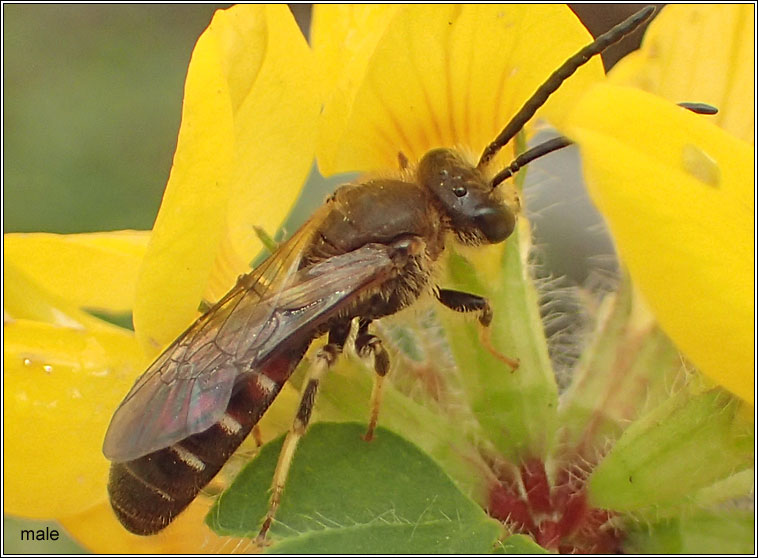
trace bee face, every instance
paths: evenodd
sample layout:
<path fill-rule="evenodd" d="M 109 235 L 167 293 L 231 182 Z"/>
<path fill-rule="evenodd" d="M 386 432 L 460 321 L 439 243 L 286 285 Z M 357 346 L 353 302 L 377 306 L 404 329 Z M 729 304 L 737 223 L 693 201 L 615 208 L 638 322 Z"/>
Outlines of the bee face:
<path fill-rule="evenodd" d="M 467 162 L 452 149 L 434 149 L 422 157 L 417 172 L 417 181 L 432 192 L 450 221 L 453 229 L 463 243 L 473 245 L 502 242 L 514 231 L 516 215 L 491 186 L 479 170 Z"/>

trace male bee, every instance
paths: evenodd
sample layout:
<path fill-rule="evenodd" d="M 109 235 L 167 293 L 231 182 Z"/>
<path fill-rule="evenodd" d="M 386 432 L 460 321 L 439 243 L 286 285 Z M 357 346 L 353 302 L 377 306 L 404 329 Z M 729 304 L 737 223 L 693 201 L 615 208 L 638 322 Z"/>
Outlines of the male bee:
<path fill-rule="evenodd" d="M 562 136 L 525 152 L 499 173 L 486 172 L 493 156 L 520 131 L 545 101 L 578 67 L 640 25 L 655 11 L 649 7 L 610 30 L 566 61 L 530 98 L 473 165 L 454 149 L 434 148 L 412 166 L 401 155 L 401 178 L 370 178 L 340 187 L 303 227 L 254 270 L 238 279 L 237 285 L 174 341 L 137 381 L 114 414 L 102 450 L 112 463 L 108 488 L 112 507 L 126 529 L 140 535 L 154 534 L 167 526 L 217 473 L 258 422 L 315 339 L 327 334 L 327 343 L 317 352 L 306 381 L 294 422 L 286 438 L 274 476 L 269 510 L 259 533 L 263 539 L 274 518 L 293 453 L 307 427 L 321 378 L 344 349 L 353 321 L 357 320 L 356 351 L 374 360 L 375 380 L 366 439 L 370 439 L 377 421 L 382 381 L 389 370 L 389 357 L 380 339 L 368 331 L 372 322 L 411 306 L 423 292 L 431 290 L 443 305 L 460 312 L 478 312 L 481 326 L 488 327 L 493 315 L 487 300 L 474 294 L 445 289 L 432 284 L 433 269 L 449 240 L 471 246 L 504 242 L 516 225 L 516 209 L 505 201 L 497 186 L 532 160 L 572 143 Z"/>

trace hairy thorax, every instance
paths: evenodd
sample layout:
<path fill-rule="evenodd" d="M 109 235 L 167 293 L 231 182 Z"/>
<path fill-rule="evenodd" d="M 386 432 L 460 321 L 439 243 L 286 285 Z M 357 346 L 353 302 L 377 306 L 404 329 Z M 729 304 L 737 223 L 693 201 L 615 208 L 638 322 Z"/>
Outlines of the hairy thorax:
<path fill-rule="evenodd" d="M 379 178 L 358 185 L 349 184 L 337 189 L 327 202 L 329 210 L 315 232 L 312 243 L 306 250 L 301 267 L 306 267 L 335 256 L 350 252 L 368 244 L 390 245 L 401 238 L 416 237 L 424 241 L 425 247 L 423 254 L 411 257 L 397 275 L 356 300 L 344 317 L 358 316 L 375 319 L 392 314 L 413 303 L 428 286 L 435 262 L 443 251 L 447 229 L 432 196 L 417 184 L 394 179 Z"/>

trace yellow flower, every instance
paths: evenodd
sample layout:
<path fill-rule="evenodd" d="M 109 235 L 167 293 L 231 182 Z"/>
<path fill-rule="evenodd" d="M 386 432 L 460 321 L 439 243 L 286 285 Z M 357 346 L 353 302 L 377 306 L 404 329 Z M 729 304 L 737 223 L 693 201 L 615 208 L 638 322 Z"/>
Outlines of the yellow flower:
<path fill-rule="evenodd" d="M 747 402 L 754 403 L 754 224 L 754 6 L 678 6 L 667 6 L 649 27 L 642 49 L 614 67 L 608 84 L 597 85 L 584 96 L 570 116 L 564 130 L 580 145 L 584 170 L 591 196 L 607 220 L 622 259 L 665 332 L 702 372 Z M 698 116 L 675 106 L 672 102 L 707 102 L 719 108 L 719 117 Z"/>
<path fill-rule="evenodd" d="M 135 552 L 238 550 L 237 542 L 218 538 L 201 523 L 209 501 L 203 497 L 161 534 L 146 539 L 124 532 L 110 511 L 105 491 L 108 465 L 99 449 L 108 421 L 119 400 L 150 359 L 196 317 L 200 300 L 216 301 L 246 269 L 260 247 L 252 225 L 273 233 L 291 206 L 315 154 L 323 174 L 397 168 L 398 152 L 413 161 L 435 146 L 456 146 L 476 156 L 544 78 L 590 39 L 586 31 L 565 6 L 438 6 L 348 7 L 332 5 L 315 10 L 311 51 L 284 7 L 242 6 L 218 12 L 195 48 L 188 73 L 177 152 L 158 218 L 152 233 L 77 237 L 6 236 L 6 280 L 17 288 L 6 309 L 6 370 L 6 422 L 9 426 L 6 484 L 6 512 L 32 517 L 57 517 L 71 533 L 94 551 Z M 523 420 L 525 448 L 502 434 L 493 444 L 505 455 L 544 457 L 555 436 L 558 397 L 546 349 L 539 347 L 522 357 L 522 369 L 508 387 L 537 386 L 536 392 L 480 393 L 491 385 L 477 386 L 480 408 L 495 398 L 542 404 L 535 412 L 517 405 L 508 420 L 540 415 L 546 423 Z M 575 74 L 545 106 L 540 114 L 570 131 L 586 148 L 592 129 L 581 116 L 587 87 L 603 76 L 598 59 Z M 134 313 L 134 334 L 91 317 L 81 309 Z M 722 156 L 710 143 L 694 143 L 689 162 L 701 180 L 714 168 L 697 155 Z M 54 444 L 30 444 L 17 425 L 35 423 L 40 442 L 53 436 Z M 46 264 L 64 249 L 66 265 L 53 269 Z M 66 475 L 45 475 L 45 469 L 61 465 Z M 494 431 L 504 419 L 484 414 Z M 719 184 L 725 183 L 731 172 L 720 165 Z M 542 327 L 534 322 L 523 337 Z M 580 108 L 565 117 L 581 97 Z M 497 160 L 509 160 L 510 149 Z M 99 262 L 110 271 L 100 274 Z"/>
<path fill-rule="evenodd" d="M 483 7 L 439 6 L 392 8 L 389 12 L 371 7 L 320 7 L 314 12 L 313 49 L 324 67 L 328 87 L 317 153 L 320 171 L 325 175 L 346 171 L 397 168 L 398 152 L 402 152 L 410 161 L 416 161 L 431 148 L 439 146 L 459 146 L 477 156 L 540 83 L 569 56 L 590 39 L 586 31 L 565 6 L 490 6 Z M 583 89 L 603 75 L 599 60 L 592 61 L 564 84 L 540 114 L 558 123 Z"/>
<path fill-rule="evenodd" d="M 35 518 L 57 517 L 73 536 L 93 550 L 104 552 L 188 552 L 236 549 L 236 544 L 213 534 L 201 523 L 209 502 L 202 497 L 173 525 L 155 537 L 143 538 L 126 533 L 110 511 L 106 492 L 109 465 L 99 449 L 112 413 L 133 382 L 157 352 L 195 318 L 200 299 L 216 300 L 244 272 L 260 247 L 252 230 L 253 223 L 275 231 L 294 201 L 312 162 L 319 102 L 310 50 L 286 6 L 242 6 L 218 12 L 194 49 L 186 81 L 182 121 L 174 162 L 159 215 L 152 233 L 129 232 L 82 235 L 4 235 L 5 322 L 4 343 L 6 446 L 6 513 Z M 81 309 L 92 309 L 111 314 L 133 311 L 135 334 L 92 317 Z"/>

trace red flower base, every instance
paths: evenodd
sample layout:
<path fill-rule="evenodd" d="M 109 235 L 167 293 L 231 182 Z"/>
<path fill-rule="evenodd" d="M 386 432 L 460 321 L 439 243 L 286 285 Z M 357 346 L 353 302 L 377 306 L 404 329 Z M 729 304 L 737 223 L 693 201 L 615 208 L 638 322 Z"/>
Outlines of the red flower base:
<path fill-rule="evenodd" d="M 623 534 L 614 524 L 612 511 L 588 507 L 585 486 L 586 473 L 577 467 L 564 467 L 559 470 L 554 485 L 550 483 L 543 462 L 537 458 L 524 463 L 519 469 L 519 478 L 502 480 L 490 488 L 488 513 L 493 517 L 507 524 L 514 532 L 531 535 L 539 545 L 549 550 L 564 553 L 619 553 Z"/>

